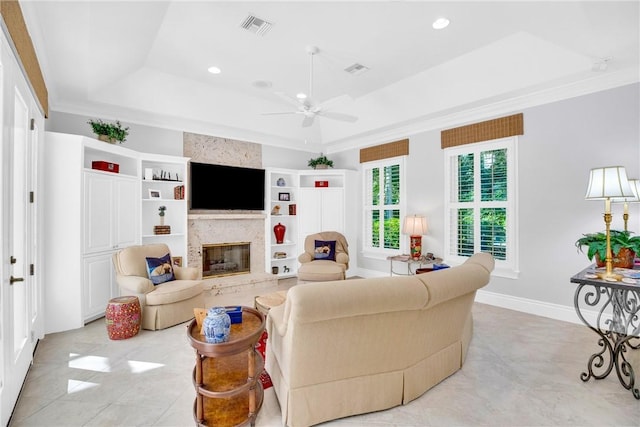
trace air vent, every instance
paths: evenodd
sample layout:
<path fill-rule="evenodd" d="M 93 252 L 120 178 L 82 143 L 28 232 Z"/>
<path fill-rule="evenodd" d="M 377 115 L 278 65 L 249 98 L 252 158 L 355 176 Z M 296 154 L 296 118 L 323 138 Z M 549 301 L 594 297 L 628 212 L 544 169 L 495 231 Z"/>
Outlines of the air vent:
<path fill-rule="evenodd" d="M 249 14 L 241 24 L 241 27 L 247 30 L 260 36 L 264 36 L 271 28 L 273 24 L 263 19 L 257 17 L 251 14 Z"/>
<path fill-rule="evenodd" d="M 357 63 L 354 64 L 344 69 L 347 73 L 349 73 L 353 75 L 358 75 L 363 73 L 369 70 L 369 68 L 361 64 Z"/>

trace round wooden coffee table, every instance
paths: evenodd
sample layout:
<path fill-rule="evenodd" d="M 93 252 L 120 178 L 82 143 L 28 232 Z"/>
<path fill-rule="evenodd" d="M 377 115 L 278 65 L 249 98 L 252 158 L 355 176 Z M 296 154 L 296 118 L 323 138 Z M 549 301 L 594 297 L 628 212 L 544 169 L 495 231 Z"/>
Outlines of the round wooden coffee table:
<path fill-rule="evenodd" d="M 207 343 L 204 336 L 200 334 L 200 330 L 195 319 L 187 325 L 187 335 L 196 354 L 196 362 L 193 373 L 193 380 L 196 391 L 196 399 L 194 405 L 194 418 L 198 426 L 235 426 L 249 424 L 253 425 L 262 405 L 264 392 L 259 378 L 264 369 L 264 360 L 255 347 L 265 328 L 265 317 L 255 309 L 242 306 L 242 323 L 232 323 L 228 342 L 220 343 Z"/>

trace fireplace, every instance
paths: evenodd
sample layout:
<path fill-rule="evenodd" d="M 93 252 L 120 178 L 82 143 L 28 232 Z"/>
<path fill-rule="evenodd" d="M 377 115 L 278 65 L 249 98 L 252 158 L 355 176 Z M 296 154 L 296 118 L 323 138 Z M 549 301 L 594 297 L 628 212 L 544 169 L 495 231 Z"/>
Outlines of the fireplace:
<path fill-rule="evenodd" d="M 219 277 L 233 275 L 246 274 L 250 273 L 251 268 L 250 257 L 250 242 L 236 242 L 230 243 L 202 244 L 202 272 L 203 278 Z"/>

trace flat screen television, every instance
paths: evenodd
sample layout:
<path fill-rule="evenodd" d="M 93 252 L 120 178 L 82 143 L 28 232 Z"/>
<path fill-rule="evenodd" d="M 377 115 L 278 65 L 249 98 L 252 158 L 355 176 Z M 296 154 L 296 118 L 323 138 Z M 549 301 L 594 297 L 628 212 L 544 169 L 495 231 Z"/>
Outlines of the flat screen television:
<path fill-rule="evenodd" d="M 265 202 L 265 170 L 261 169 L 238 167 L 222 165 L 190 162 L 190 204 L 192 210 L 264 210 Z"/>

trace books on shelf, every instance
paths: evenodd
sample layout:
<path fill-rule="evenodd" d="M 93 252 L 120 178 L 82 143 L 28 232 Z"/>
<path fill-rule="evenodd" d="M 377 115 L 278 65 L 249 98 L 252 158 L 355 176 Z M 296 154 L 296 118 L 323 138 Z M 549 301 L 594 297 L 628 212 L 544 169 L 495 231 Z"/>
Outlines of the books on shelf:
<path fill-rule="evenodd" d="M 181 185 L 174 187 L 174 199 L 179 200 L 183 200 L 185 197 L 185 189 L 184 185 Z"/>

